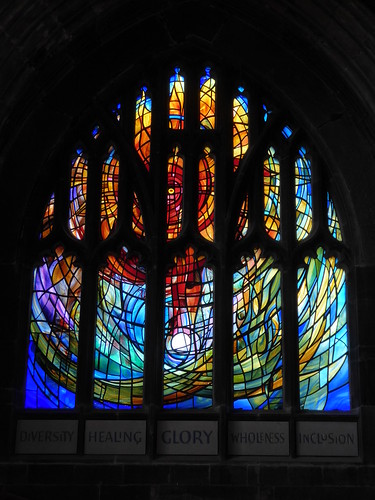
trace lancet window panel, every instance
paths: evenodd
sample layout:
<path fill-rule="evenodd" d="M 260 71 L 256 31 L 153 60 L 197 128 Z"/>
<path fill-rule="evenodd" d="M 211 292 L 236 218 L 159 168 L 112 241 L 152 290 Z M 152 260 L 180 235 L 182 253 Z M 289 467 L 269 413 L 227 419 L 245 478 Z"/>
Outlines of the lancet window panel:
<path fill-rule="evenodd" d="M 288 407 L 291 387 L 298 388 L 293 411 L 348 411 L 351 407 L 347 274 L 339 257 L 346 255 L 339 211 L 310 142 L 301 140 L 296 127 L 283 117 L 283 111 L 258 98 L 262 91 L 232 77 L 232 91 L 223 95 L 218 68 L 201 64 L 201 72 L 180 66 L 171 66 L 154 85 L 137 82 L 134 98 L 110 99 L 111 105 L 87 129 L 90 143 L 76 149 L 72 162 L 66 164 L 66 183 L 48 191 L 37 227 L 38 250 L 33 271 L 29 321 L 24 408 L 114 412 L 146 411 L 151 402 L 161 413 L 184 410 L 212 412 L 222 404 L 232 413 L 281 412 Z M 217 385 L 225 371 L 228 378 L 225 391 Z M 221 127 L 223 115 L 232 121 Z M 318 206 L 325 212 L 315 220 Z M 314 184 L 317 172 L 321 173 L 319 182 Z"/>

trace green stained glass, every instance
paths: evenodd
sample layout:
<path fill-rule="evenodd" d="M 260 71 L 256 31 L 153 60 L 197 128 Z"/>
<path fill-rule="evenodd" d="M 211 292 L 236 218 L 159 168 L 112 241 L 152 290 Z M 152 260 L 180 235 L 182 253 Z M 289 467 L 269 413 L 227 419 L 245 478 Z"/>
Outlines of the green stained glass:
<path fill-rule="evenodd" d="M 296 236 L 298 241 L 305 239 L 311 231 L 312 227 L 312 198 L 311 175 L 311 161 L 306 155 L 306 149 L 302 146 L 299 150 L 299 155 L 295 162 L 295 184 L 296 206 Z"/>
<path fill-rule="evenodd" d="M 346 282 L 345 271 L 337 266 L 337 260 L 333 257 L 326 257 L 323 249 L 318 247 L 315 258 L 309 257 L 305 258 L 306 267 L 298 270 L 298 314 L 299 336 L 299 367 L 300 403 L 301 409 L 310 410 L 350 410 L 348 359 L 348 347 L 346 305 Z"/>
<path fill-rule="evenodd" d="M 273 410 L 282 408 L 282 350 L 281 299 L 280 271 L 273 267 L 273 259 L 262 257 L 262 251 L 255 248 L 253 257 L 243 257 L 240 269 L 233 274 L 233 384 L 234 408 L 247 410 L 260 409 L 268 409 Z"/>
<path fill-rule="evenodd" d="M 276 157 L 274 148 L 270 147 L 268 151 L 268 159 L 264 161 L 264 223 L 267 234 L 273 239 L 280 240 L 280 166 L 279 161 Z"/>
<path fill-rule="evenodd" d="M 127 249 L 123 246 L 119 259 L 112 255 L 108 257 L 106 266 L 99 270 L 98 289 L 97 318 L 95 344 L 94 403 L 94 408 L 107 409 L 129 409 L 141 407 L 143 402 L 144 331 L 145 323 L 146 279 L 145 269 L 139 265 L 136 259 L 128 256 Z"/>

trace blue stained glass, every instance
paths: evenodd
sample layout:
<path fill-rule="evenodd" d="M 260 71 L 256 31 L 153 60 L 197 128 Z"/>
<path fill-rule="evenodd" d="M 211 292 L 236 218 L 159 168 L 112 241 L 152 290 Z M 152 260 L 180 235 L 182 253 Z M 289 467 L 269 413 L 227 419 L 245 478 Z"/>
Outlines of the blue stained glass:
<path fill-rule="evenodd" d="M 286 124 L 282 130 L 282 134 L 286 139 L 290 138 L 293 133 L 292 129 L 288 126 Z"/>

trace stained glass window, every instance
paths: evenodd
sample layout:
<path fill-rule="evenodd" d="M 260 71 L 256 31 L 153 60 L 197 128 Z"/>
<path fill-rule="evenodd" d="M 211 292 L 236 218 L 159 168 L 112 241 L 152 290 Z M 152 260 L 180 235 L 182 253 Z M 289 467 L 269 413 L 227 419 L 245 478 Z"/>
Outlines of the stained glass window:
<path fill-rule="evenodd" d="M 244 201 L 241 206 L 240 213 L 238 218 L 235 239 L 239 240 L 246 236 L 249 226 L 249 201 L 248 194 L 247 194 Z"/>
<path fill-rule="evenodd" d="M 335 258 L 326 256 L 324 250 L 320 246 L 316 253 L 316 257 L 306 257 L 305 262 L 307 267 L 298 270 L 298 309 L 299 343 L 300 403 L 302 409 L 313 410 L 349 410 L 348 349 L 347 322 L 346 317 L 346 288 L 345 271 L 339 268 Z"/>
<path fill-rule="evenodd" d="M 255 249 L 252 257 L 242 257 L 241 267 L 233 274 L 233 369 L 234 409 L 282 409 L 282 328 L 280 271 L 273 267 L 273 258 L 264 258 L 260 249 Z"/>
<path fill-rule="evenodd" d="M 46 206 L 43 218 L 42 225 L 42 229 L 40 234 L 40 238 L 42 238 L 42 239 L 46 237 L 50 234 L 53 229 L 54 209 L 54 205 L 55 197 L 53 192 Z"/>
<path fill-rule="evenodd" d="M 183 203 L 183 169 L 184 161 L 182 156 L 180 155 L 178 146 L 176 147 L 172 155 L 168 160 L 167 197 L 167 236 L 168 240 L 175 239 L 180 234 L 182 227 Z"/>
<path fill-rule="evenodd" d="M 327 206 L 328 226 L 329 230 L 333 237 L 339 241 L 342 241 L 342 237 L 340 225 L 333 201 L 329 193 L 327 193 Z"/>
<path fill-rule="evenodd" d="M 75 238 L 79 240 L 83 240 L 85 233 L 86 209 L 87 179 L 88 169 L 88 164 L 83 154 L 82 150 L 77 150 L 78 155 L 74 159 L 72 163 L 70 185 L 70 196 L 69 219 L 69 227 L 70 231 Z"/>
<path fill-rule="evenodd" d="M 238 88 L 240 94 L 234 98 L 233 103 L 233 147 L 234 167 L 234 171 L 236 171 L 242 158 L 243 158 L 249 146 L 249 126 L 248 103 L 248 98 L 243 94 L 244 90 L 243 86 Z"/>
<path fill-rule="evenodd" d="M 102 239 L 106 239 L 115 227 L 118 215 L 118 187 L 119 165 L 119 161 L 116 157 L 114 148 L 110 147 L 109 155 L 102 168 L 102 188 L 101 211 L 101 233 Z"/>
<path fill-rule="evenodd" d="M 145 237 L 145 233 L 142 213 L 139 201 L 136 193 L 134 193 L 133 203 L 133 207 L 132 226 L 134 232 L 138 238 L 143 238 Z"/>
<path fill-rule="evenodd" d="M 204 151 L 204 155 L 199 162 L 199 178 L 198 201 L 198 230 L 203 237 L 208 240 L 213 241 L 214 237 L 214 204 L 215 196 L 214 192 L 215 188 L 215 160 L 211 153 L 211 149 L 207 146 Z"/>
<path fill-rule="evenodd" d="M 205 73 L 200 80 L 200 129 L 208 129 L 210 130 L 215 128 L 215 116 L 216 94 L 216 84 L 215 80 L 211 76 L 211 68 L 207 67 Z"/>
<path fill-rule="evenodd" d="M 149 95 L 147 87 L 142 87 L 140 95 L 137 97 L 135 109 L 135 148 L 148 171 L 150 167 L 150 151 L 151 129 L 151 119 L 152 115 L 151 111 L 152 103 L 151 98 Z"/>
<path fill-rule="evenodd" d="M 306 149 L 302 146 L 299 151 L 299 155 L 295 162 L 295 182 L 296 204 L 296 232 L 298 241 L 305 239 L 311 231 L 312 227 L 312 198 L 311 175 L 311 161 L 306 155 Z"/>
<path fill-rule="evenodd" d="M 212 405 L 212 368 L 213 346 L 213 271 L 205 265 L 205 259 L 201 256 L 196 256 L 192 248 L 188 248 L 185 257 L 175 257 L 174 265 L 167 273 L 165 295 L 165 340 L 164 363 L 164 407 L 169 408 L 206 408 Z"/>
<path fill-rule="evenodd" d="M 95 346 L 94 408 L 109 409 L 123 409 L 136 408 L 142 405 L 143 395 L 144 339 L 145 317 L 146 283 L 146 275 L 145 268 L 139 265 L 136 258 L 129 257 L 127 249 L 123 246 L 119 259 L 112 255 L 108 257 L 106 265 L 99 271 L 98 288 L 98 299 Z"/>
<path fill-rule="evenodd" d="M 278 160 L 275 155 L 276 154 L 274 148 L 270 147 L 268 151 L 268 159 L 264 161 L 264 223 L 267 234 L 273 239 L 280 240 L 280 165 Z"/>
<path fill-rule="evenodd" d="M 180 73 L 180 68 L 176 67 L 174 75 L 170 78 L 169 93 L 169 128 L 176 129 L 184 129 L 184 98 L 185 86 L 184 77 Z"/>
<path fill-rule="evenodd" d="M 201 64 L 198 69 L 171 67 L 163 77 L 154 76 L 148 88 L 136 81 L 137 94 L 127 88 L 121 100 L 110 96 L 108 109 L 89 121 L 83 140 L 79 133 L 69 148 L 77 153 L 66 167 L 65 180 L 47 191 L 37 235 L 38 247 L 34 255 L 28 341 L 25 408 L 32 409 L 58 409 L 126 411 L 155 409 L 156 416 L 172 410 L 204 410 L 216 414 L 218 407 L 234 412 L 345 411 L 350 409 L 347 303 L 346 258 L 337 203 L 323 173 L 322 161 L 307 138 L 302 147 L 294 120 L 274 105 L 258 99 L 261 92 L 240 86 L 235 75 L 230 75 L 223 86 L 214 68 L 207 67 L 200 79 Z M 218 127 L 215 119 L 227 116 L 228 124 Z M 291 386 L 300 390 L 294 393 L 291 409 Z M 152 95 L 155 100 L 152 131 Z M 225 389 L 219 386 L 226 375 Z M 316 174 L 320 181 L 312 186 Z"/>
<path fill-rule="evenodd" d="M 63 247 L 57 247 L 51 256 L 43 257 L 41 265 L 35 268 L 34 273 L 31 309 L 30 332 L 27 367 L 25 408 L 51 409 L 74 408 L 75 402 L 80 313 L 82 272 L 75 264 L 75 258 L 66 254 Z"/>

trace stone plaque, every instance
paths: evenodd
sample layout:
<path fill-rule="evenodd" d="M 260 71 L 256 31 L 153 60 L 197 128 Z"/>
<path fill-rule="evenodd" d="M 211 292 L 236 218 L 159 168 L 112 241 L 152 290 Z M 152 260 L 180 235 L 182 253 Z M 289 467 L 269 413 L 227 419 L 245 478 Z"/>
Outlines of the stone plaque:
<path fill-rule="evenodd" d="M 142 420 L 90 420 L 86 421 L 85 436 L 85 454 L 127 454 L 136 455 L 145 454 L 146 450 L 146 422 Z"/>
<path fill-rule="evenodd" d="M 297 435 L 297 455 L 302 456 L 358 456 L 358 440 L 357 423 L 353 422 L 298 422 L 296 427 Z"/>
<path fill-rule="evenodd" d="M 215 421 L 159 421 L 157 429 L 157 450 L 159 454 L 170 455 L 216 455 L 218 452 L 218 423 Z"/>
<path fill-rule="evenodd" d="M 289 426 L 288 422 L 239 421 L 233 421 L 228 423 L 228 453 L 231 455 L 247 455 L 280 456 L 285 456 L 289 455 Z"/>
<path fill-rule="evenodd" d="M 16 443 L 16 448 L 15 450 L 17 454 L 73 454 L 77 452 L 78 421 L 74 420 L 19 420 L 17 424 Z"/>

